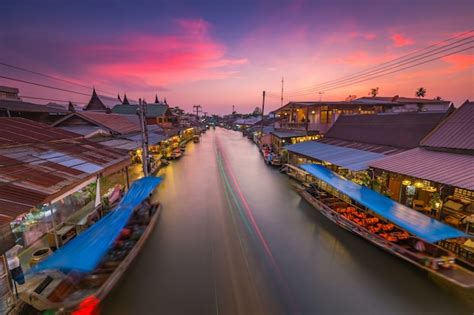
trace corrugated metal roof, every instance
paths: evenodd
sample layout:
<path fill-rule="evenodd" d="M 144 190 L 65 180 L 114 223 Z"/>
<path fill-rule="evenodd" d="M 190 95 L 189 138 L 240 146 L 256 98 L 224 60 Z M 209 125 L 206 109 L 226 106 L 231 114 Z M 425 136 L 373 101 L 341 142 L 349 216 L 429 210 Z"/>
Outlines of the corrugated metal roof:
<path fill-rule="evenodd" d="M 318 142 L 337 146 L 350 148 L 382 154 L 386 155 L 390 155 L 400 153 L 406 151 L 406 149 L 394 148 L 396 147 L 379 145 L 353 141 L 344 140 L 332 138 L 325 137 L 318 140 Z"/>
<path fill-rule="evenodd" d="M 442 122 L 429 134 L 419 143 L 424 146 L 439 148 L 470 150 L 474 150 L 474 102 L 466 102 Z"/>
<path fill-rule="evenodd" d="M 21 118 L 12 118 L 0 117 L 0 147 L 33 143 L 58 140 L 69 138 L 78 138 L 80 135 L 64 130 L 51 127 L 45 124 L 38 123 L 33 121 Z"/>
<path fill-rule="evenodd" d="M 307 133 L 304 131 L 298 131 L 296 130 L 292 131 L 288 131 L 275 130 L 273 131 L 269 132 L 279 138 L 285 138 L 296 137 L 305 136 Z"/>
<path fill-rule="evenodd" d="M 141 142 L 133 141 L 125 139 L 111 139 L 113 140 L 101 141 L 100 144 L 101 144 L 111 148 L 123 150 L 128 151 L 135 150 L 141 147 Z"/>
<path fill-rule="evenodd" d="M 423 138 L 440 123 L 445 116 L 445 113 L 415 112 L 409 113 L 380 114 L 374 115 L 343 115 L 339 117 L 330 129 L 326 133 L 326 137 L 371 144 L 388 146 L 407 149 L 415 148 Z"/>
<path fill-rule="evenodd" d="M 0 118 L 0 130 L 9 129 L 13 138 L 8 141 L 0 141 L 0 214 L 7 215 L 12 219 L 36 206 L 47 202 L 100 173 L 108 173 L 119 169 L 129 164 L 129 157 L 121 152 L 87 140 L 74 134 L 39 123 L 17 118 Z"/>
<path fill-rule="evenodd" d="M 340 167 L 349 169 L 354 171 L 358 171 L 368 169 L 368 163 L 386 157 L 382 154 L 375 153 L 343 147 L 335 146 L 313 141 L 308 141 L 291 145 L 286 147 L 287 150 L 314 159 L 331 163 Z"/>
<path fill-rule="evenodd" d="M 416 148 L 405 152 L 387 157 L 381 160 L 371 162 L 370 166 L 376 168 L 417 178 L 466 189 L 474 190 L 474 156 L 472 155 L 433 151 L 422 148 Z"/>
<path fill-rule="evenodd" d="M 32 112 L 55 113 L 69 113 L 65 108 L 60 108 L 56 106 L 43 105 L 26 102 L 13 100 L 0 100 L 0 109 L 8 110 L 14 112 Z"/>

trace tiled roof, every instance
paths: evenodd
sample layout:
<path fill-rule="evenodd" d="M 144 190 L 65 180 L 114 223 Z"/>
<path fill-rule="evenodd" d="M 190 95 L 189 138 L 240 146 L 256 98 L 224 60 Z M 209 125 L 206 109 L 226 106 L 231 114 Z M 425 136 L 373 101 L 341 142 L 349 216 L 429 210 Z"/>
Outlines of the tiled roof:
<path fill-rule="evenodd" d="M 408 113 L 385 114 L 369 115 L 343 115 L 338 118 L 334 124 L 328 131 L 325 136 L 329 138 L 386 146 L 408 149 L 417 147 L 422 138 L 425 136 L 439 124 L 445 116 L 445 113 L 417 112 L 412 112 Z"/>
<path fill-rule="evenodd" d="M 169 107 L 165 104 L 146 104 L 146 117 L 148 118 L 164 116 Z M 131 105 L 119 104 L 115 106 L 114 106 L 112 110 L 113 113 L 131 115 L 136 115 L 138 107 L 137 105 Z"/>
<path fill-rule="evenodd" d="M 61 108 L 58 106 L 43 105 L 26 102 L 20 101 L 4 100 L 0 100 L 0 110 L 7 110 L 15 112 L 33 112 L 56 113 L 65 113 L 69 112 L 64 108 Z"/>
<path fill-rule="evenodd" d="M 419 143 L 423 146 L 441 149 L 474 150 L 474 102 L 466 101 L 463 105 L 456 110 L 442 122 L 429 134 Z"/>
<path fill-rule="evenodd" d="M 7 129 L 9 133 L 9 140 L 0 139 L 0 214 L 12 219 L 36 206 L 53 200 L 74 187 L 96 177 L 99 172 L 106 175 L 119 170 L 130 164 L 129 157 L 121 152 L 84 139 L 78 135 L 43 124 L 19 118 L 0 118 L 0 133 Z"/>
<path fill-rule="evenodd" d="M 434 151 L 421 148 L 416 148 L 399 154 L 393 155 L 377 161 L 370 163 L 370 166 L 376 168 L 417 178 L 431 181 L 443 184 L 470 190 L 474 190 L 474 173 L 473 169 L 474 161 L 474 155 L 460 154 Z"/>

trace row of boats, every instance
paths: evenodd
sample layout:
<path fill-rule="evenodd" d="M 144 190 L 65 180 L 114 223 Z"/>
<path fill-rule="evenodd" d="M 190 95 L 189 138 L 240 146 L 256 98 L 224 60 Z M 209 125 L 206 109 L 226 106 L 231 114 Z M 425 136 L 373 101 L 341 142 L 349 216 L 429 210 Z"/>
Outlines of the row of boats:
<path fill-rule="evenodd" d="M 27 307 L 27 314 L 41 314 L 45 312 L 51 312 L 55 314 L 97 314 L 101 303 L 119 281 L 141 250 L 157 223 L 161 210 L 161 204 L 151 202 L 151 194 L 162 179 L 155 177 L 145 177 L 133 183 L 131 188 L 123 197 L 117 207 L 87 229 L 60 249 L 47 258 L 26 274 L 26 283 L 18 287 L 18 296 L 23 303 L 32 307 Z M 169 157 L 161 161 L 161 165 L 167 165 L 169 159 L 180 159 L 186 148 L 182 145 L 173 151 Z M 199 143 L 199 134 L 192 138 L 194 143 Z M 118 228 L 115 223 L 123 220 L 123 225 Z M 94 259 L 98 260 L 96 264 L 90 265 Z M 127 211 L 130 215 L 125 218 Z M 25 305 L 20 303 L 19 308 Z M 105 242 L 108 237 L 110 242 Z"/>

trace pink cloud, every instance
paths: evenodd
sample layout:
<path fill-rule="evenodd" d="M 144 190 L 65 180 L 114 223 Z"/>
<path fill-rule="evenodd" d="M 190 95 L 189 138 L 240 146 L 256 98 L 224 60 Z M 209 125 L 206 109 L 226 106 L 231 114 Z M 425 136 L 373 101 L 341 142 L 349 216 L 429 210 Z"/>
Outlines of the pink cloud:
<path fill-rule="evenodd" d="M 210 24 L 202 19 L 191 20 L 187 19 L 178 19 L 174 21 L 177 26 L 177 33 L 173 35 L 127 34 L 114 42 L 88 45 L 80 47 L 77 57 L 91 61 L 92 65 L 89 69 L 88 75 L 93 75 L 105 78 L 112 82 L 114 78 L 134 76 L 141 79 L 149 85 L 164 85 L 172 83 L 211 79 L 226 78 L 236 73 L 236 68 L 249 62 L 246 58 L 231 58 L 227 56 L 226 47 L 214 39 L 209 32 Z"/>
<path fill-rule="evenodd" d="M 415 40 L 409 38 L 404 36 L 404 35 L 398 33 L 391 35 L 391 38 L 393 42 L 395 47 L 401 47 L 405 46 L 412 45 L 415 43 Z"/>

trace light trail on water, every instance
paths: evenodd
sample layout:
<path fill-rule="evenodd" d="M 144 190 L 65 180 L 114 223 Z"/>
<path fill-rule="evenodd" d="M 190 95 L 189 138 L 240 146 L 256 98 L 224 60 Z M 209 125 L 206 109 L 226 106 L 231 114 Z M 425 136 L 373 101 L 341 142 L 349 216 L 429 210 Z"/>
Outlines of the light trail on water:
<path fill-rule="evenodd" d="M 292 292 L 272 252 L 270 247 L 259 226 L 254 216 L 253 211 L 243 193 L 236 177 L 230 165 L 231 165 L 225 151 L 218 138 L 215 139 L 216 147 L 216 156 L 219 168 L 220 174 L 224 181 L 226 190 L 230 193 L 239 211 L 240 216 L 250 235 L 261 245 L 281 288 L 286 296 L 291 308 L 291 313 L 296 314 L 300 313 L 295 302 Z"/>

